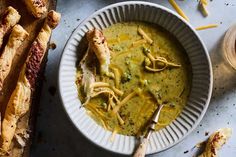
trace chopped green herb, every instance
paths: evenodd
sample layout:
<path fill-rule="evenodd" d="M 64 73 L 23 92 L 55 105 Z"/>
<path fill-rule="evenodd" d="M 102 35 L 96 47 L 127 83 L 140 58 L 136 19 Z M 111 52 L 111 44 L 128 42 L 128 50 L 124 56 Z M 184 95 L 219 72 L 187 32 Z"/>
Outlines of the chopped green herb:
<path fill-rule="evenodd" d="M 130 73 L 131 72 L 125 72 L 121 79 L 121 82 L 124 83 L 129 82 L 130 81 L 132 77 Z"/>

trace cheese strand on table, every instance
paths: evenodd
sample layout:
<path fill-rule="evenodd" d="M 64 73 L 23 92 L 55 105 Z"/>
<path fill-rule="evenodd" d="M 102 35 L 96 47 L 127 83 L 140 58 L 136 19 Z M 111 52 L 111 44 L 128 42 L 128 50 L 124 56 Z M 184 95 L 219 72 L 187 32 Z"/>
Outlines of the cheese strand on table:
<path fill-rule="evenodd" d="M 185 19 L 188 21 L 189 21 L 189 19 L 183 11 L 178 5 L 175 1 L 176 0 L 169 0 L 169 2 L 179 15 L 180 15 Z"/>
<path fill-rule="evenodd" d="M 203 16 L 205 16 L 205 17 L 209 15 L 207 14 L 209 14 L 207 9 L 208 1 L 206 0 L 200 0 L 199 3 L 199 8 Z"/>
<path fill-rule="evenodd" d="M 194 28 L 197 30 L 203 30 L 217 27 L 219 26 L 216 24 L 208 24 L 210 25 L 201 26 Z"/>

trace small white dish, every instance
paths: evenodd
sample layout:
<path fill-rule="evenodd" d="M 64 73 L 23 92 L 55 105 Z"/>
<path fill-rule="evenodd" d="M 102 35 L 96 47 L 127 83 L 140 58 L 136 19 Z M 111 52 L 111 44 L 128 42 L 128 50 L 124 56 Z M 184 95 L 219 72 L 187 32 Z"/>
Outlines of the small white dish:
<path fill-rule="evenodd" d="M 85 109 L 80 107 L 81 103 L 78 97 L 77 88 L 75 83 L 76 79 L 77 48 L 81 39 L 87 31 L 95 27 L 101 30 L 115 23 L 129 21 L 140 21 L 153 23 L 162 27 L 175 36 L 185 49 L 191 63 L 193 75 L 192 82 L 192 87 L 189 99 L 187 104 L 176 120 L 164 128 L 156 132 L 152 133 L 146 153 L 149 154 L 160 152 L 176 144 L 185 138 L 199 123 L 203 117 L 208 107 L 211 96 L 213 79 L 211 62 L 207 50 L 199 36 L 191 26 L 181 17 L 172 11 L 162 6 L 152 3 L 136 1 L 130 1 L 113 4 L 97 11 L 80 23 L 76 30 L 72 34 L 65 47 L 61 58 L 58 77 L 58 82 L 61 100 L 65 110 L 72 122 L 81 133 L 92 142 L 105 149 L 114 152 L 128 155 L 133 153 L 135 145 L 135 137 L 132 136 L 116 135 L 114 141 L 110 143 L 109 139 L 112 133 L 109 131 L 105 130 L 87 115 Z"/>

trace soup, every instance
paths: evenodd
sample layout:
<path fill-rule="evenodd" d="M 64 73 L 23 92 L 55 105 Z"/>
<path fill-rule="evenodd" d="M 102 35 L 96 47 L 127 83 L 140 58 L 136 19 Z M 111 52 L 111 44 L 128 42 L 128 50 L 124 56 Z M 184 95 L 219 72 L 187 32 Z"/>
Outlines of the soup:
<path fill-rule="evenodd" d="M 107 45 L 108 49 L 103 49 L 104 53 L 99 55 L 88 49 L 87 54 L 81 60 L 77 73 L 77 80 L 78 94 L 87 112 L 98 124 L 111 131 L 126 135 L 140 135 L 144 133 L 147 125 L 151 118 L 154 112 L 160 104 L 164 104 L 156 129 L 157 130 L 171 123 L 179 114 L 185 105 L 186 105 L 191 86 L 191 67 L 187 56 L 184 50 L 175 38 L 163 29 L 153 24 L 138 22 L 128 22 L 115 24 L 103 30 L 102 33 L 95 38 L 86 38 L 99 45 L 103 44 Z M 97 47 L 94 51 L 101 50 L 101 47 Z M 100 43 L 95 40 L 102 38 Z M 89 44 L 93 49 L 93 45 Z"/>

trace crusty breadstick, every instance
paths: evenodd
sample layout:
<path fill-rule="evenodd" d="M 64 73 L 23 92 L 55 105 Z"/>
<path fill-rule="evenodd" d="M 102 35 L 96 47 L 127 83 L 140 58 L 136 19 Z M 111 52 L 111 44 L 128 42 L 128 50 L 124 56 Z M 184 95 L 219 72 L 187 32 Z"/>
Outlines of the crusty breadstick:
<path fill-rule="evenodd" d="M 101 75 L 105 75 L 104 74 L 111 77 L 114 77 L 114 74 L 110 72 L 109 71 L 109 66 L 111 57 L 110 54 L 110 50 L 109 50 L 107 42 L 104 35 L 103 35 L 102 31 L 99 30 L 95 28 L 96 29 L 91 30 L 86 33 L 86 36 L 92 51 L 94 52 L 98 59 L 100 64 L 100 71 Z"/>
<path fill-rule="evenodd" d="M 11 28 L 19 22 L 21 16 L 19 14 L 13 7 L 9 6 L 4 13 L 3 12 L 2 18 L 0 22 L 0 48 L 1 48 L 3 40 L 3 39 L 5 35 L 6 34 L 10 32 Z"/>
<path fill-rule="evenodd" d="M 47 49 L 47 44 L 49 40 L 51 33 L 52 29 L 56 27 L 59 22 L 60 18 L 60 14 L 54 11 L 50 11 L 47 16 L 46 20 L 42 28 L 37 37 L 31 46 L 28 57 L 19 76 L 18 81 L 16 87 L 11 96 L 7 106 L 2 124 L 2 140 L 1 151 L 3 154 L 8 152 L 10 147 L 11 142 L 15 133 L 17 123 L 20 117 L 22 117 L 29 110 L 31 101 L 31 97 L 34 91 L 36 82 L 39 74 L 41 64 Z"/>
<path fill-rule="evenodd" d="M 217 157 L 217 151 L 221 148 L 223 144 L 225 144 L 227 140 L 228 140 L 232 133 L 232 129 L 228 128 L 224 128 L 220 129 L 214 133 L 210 136 L 206 145 L 205 151 L 198 157 Z"/>
<path fill-rule="evenodd" d="M 5 79 L 9 73 L 9 71 L 10 71 L 13 59 L 17 51 L 17 50 L 23 42 L 28 35 L 28 34 L 21 26 L 17 24 L 13 28 L 7 43 L 4 49 L 0 58 L 0 91 L 2 90 L 3 84 Z"/>
<path fill-rule="evenodd" d="M 34 17 L 39 18 L 40 18 L 47 12 L 47 8 L 46 6 L 47 0 L 24 0 L 28 10 L 32 13 Z"/>

